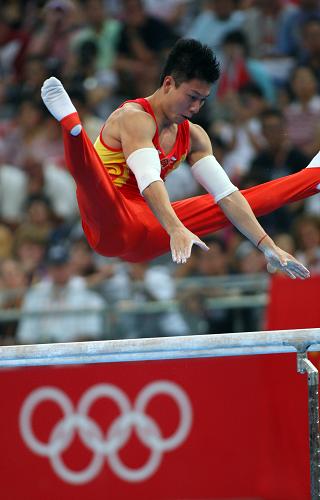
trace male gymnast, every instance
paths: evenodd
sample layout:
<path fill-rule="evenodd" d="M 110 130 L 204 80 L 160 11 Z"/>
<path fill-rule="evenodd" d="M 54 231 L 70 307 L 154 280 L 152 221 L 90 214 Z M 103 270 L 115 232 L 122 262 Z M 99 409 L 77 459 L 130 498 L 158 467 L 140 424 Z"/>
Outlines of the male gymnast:
<path fill-rule="evenodd" d="M 116 256 L 128 262 L 139 262 L 152 259 L 170 250 L 174 263 L 185 263 L 190 256 L 193 243 L 204 249 L 208 248 L 200 237 L 218 230 L 231 223 L 264 253 L 269 267 L 279 269 L 292 278 L 309 278 L 309 271 L 291 255 L 280 249 L 266 233 L 255 217 L 270 212 L 287 203 L 301 199 L 319 192 L 320 180 L 320 153 L 316 156 L 308 167 L 295 174 L 241 191 L 232 183 L 213 155 L 211 143 L 205 131 L 191 121 L 209 95 L 212 86 L 219 78 L 219 67 L 212 50 L 193 39 L 181 39 L 175 45 L 168 56 L 161 78 L 160 86 L 151 96 L 125 102 L 108 117 L 94 146 L 88 138 L 74 106 L 60 81 L 53 76 L 44 82 L 41 93 L 43 101 L 50 112 L 62 125 L 67 166 L 75 180 L 77 188 L 77 197 L 84 231 L 92 249 L 105 256 Z M 167 175 L 186 159 L 190 165 L 192 173 L 198 182 L 207 190 L 208 194 L 170 203 L 164 181 Z"/>

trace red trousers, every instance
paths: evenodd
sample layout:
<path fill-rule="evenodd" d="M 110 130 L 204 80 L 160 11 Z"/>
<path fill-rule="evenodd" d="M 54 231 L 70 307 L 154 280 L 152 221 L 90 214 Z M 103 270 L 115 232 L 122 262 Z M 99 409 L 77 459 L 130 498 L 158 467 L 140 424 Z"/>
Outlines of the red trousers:
<path fill-rule="evenodd" d="M 133 199 L 127 198 L 113 183 L 84 130 L 76 138 L 69 133 L 70 124 L 64 122 L 68 117 L 61 122 L 64 127 L 64 143 L 67 166 L 76 183 L 77 189 L 77 197 L 83 228 L 89 243 L 96 252 L 105 256 L 116 256 L 128 262 L 140 262 L 152 259 L 170 250 L 169 237 L 156 218 L 142 197 Z M 256 216 L 264 215 L 284 205 L 310 196 L 319 192 L 320 176 L 320 164 L 318 168 L 306 168 L 295 174 L 271 181 L 242 191 Z M 218 230 L 231 224 L 210 194 L 207 194 L 171 203 L 177 216 L 188 229 L 200 237 Z"/>

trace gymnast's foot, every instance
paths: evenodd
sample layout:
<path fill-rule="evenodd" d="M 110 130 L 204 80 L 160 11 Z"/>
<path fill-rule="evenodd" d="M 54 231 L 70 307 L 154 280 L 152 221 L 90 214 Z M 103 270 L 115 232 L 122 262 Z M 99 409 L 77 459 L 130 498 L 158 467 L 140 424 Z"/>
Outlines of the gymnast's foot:
<path fill-rule="evenodd" d="M 60 122 L 70 115 L 74 115 L 75 119 L 75 122 L 71 124 L 70 133 L 74 136 L 79 135 L 82 129 L 78 116 L 73 114 L 77 113 L 77 112 L 62 84 L 56 77 L 51 77 L 45 81 L 41 89 L 41 96 L 44 103 L 52 115 Z"/>

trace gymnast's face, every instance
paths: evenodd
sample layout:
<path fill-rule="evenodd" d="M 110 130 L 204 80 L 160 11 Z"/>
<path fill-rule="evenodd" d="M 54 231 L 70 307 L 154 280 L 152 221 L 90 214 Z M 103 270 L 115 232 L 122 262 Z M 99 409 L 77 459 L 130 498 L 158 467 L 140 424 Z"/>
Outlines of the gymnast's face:
<path fill-rule="evenodd" d="M 210 93 L 211 85 L 205 81 L 194 79 L 177 85 L 173 77 L 171 76 L 166 76 L 163 85 L 164 97 L 163 108 L 168 120 L 177 124 L 181 123 L 186 119 L 192 119 L 193 116 L 198 113 Z"/>

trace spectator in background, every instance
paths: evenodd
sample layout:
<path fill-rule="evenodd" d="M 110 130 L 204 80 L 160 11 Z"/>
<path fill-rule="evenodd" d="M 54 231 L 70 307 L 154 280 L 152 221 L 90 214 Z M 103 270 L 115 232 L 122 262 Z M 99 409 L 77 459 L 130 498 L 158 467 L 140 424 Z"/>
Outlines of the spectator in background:
<path fill-rule="evenodd" d="M 261 183 L 265 182 L 298 172 L 308 164 L 309 160 L 302 150 L 292 145 L 287 135 L 286 121 L 281 111 L 276 108 L 268 108 L 261 115 L 261 121 L 262 133 L 265 140 L 265 145 L 257 155 L 253 159 L 251 163 L 251 168 L 247 174 L 247 180 L 251 178 L 253 183 L 257 181 Z M 286 232 L 290 230 L 293 216 L 301 212 L 303 206 L 302 202 L 280 208 L 276 212 L 263 217 L 262 222 L 264 226 L 273 234 L 280 232 Z"/>
<path fill-rule="evenodd" d="M 37 234 L 42 241 L 48 241 L 55 224 L 54 216 L 50 202 L 42 193 L 38 193 L 29 196 L 26 201 L 25 208 L 25 217 L 22 223 L 20 224 L 15 232 L 15 239 L 19 240 L 24 234 L 31 233 Z"/>
<path fill-rule="evenodd" d="M 20 104 L 16 115 L 12 121 L 12 126 L 2 138 L 2 142 L 1 146 L 3 157 L 3 161 L 8 164 L 23 168 L 24 162 L 27 157 L 31 156 L 39 159 L 40 153 L 39 146 L 43 141 L 47 133 L 46 129 L 47 117 L 45 116 L 43 107 L 38 98 L 34 97 L 23 100 Z"/>
<path fill-rule="evenodd" d="M 202 252 L 197 248 L 193 249 L 197 257 L 194 270 L 195 276 L 206 278 L 224 276 L 231 273 L 230 263 L 227 252 L 227 246 L 221 238 L 217 237 L 212 237 L 205 240 L 210 249 L 206 252 Z M 210 333 L 225 333 L 233 331 L 233 315 L 231 310 L 227 309 L 220 309 L 216 307 L 206 307 L 206 319 Z M 226 292 L 223 288 L 218 285 L 214 286 L 210 285 L 205 288 L 201 284 L 201 293 L 205 292 L 206 298 L 214 298 L 224 296 Z"/>
<path fill-rule="evenodd" d="M 320 273 L 320 217 L 308 216 L 304 215 L 296 220 L 294 226 L 294 230 L 297 247 L 296 257 L 302 262 L 309 267 L 312 273 Z"/>
<path fill-rule="evenodd" d="M 222 100 L 231 93 L 236 93 L 249 83 L 255 83 L 261 90 L 265 99 L 270 103 L 275 102 L 275 89 L 272 81 L 269 75 L 260 61 L 250 57 L 249 47 L 247 37 L 241 30 L 228 32 L 223 39 L 222 43 L 221 64 L 221 74 L 218 82 L 217 91 L 217 99 Z"/>
<path fill-rule="evenodd" d="M 19 237 L 15 236 L 14 241 L 14 249 L 13 253 L 15 258 L 19 261 L 27 277 L 27 282 L 28 286 L 38 282 L 46 275 L 46 269 L 44 265 L 44 259 L 48 242 L 43 237 L 37 230 L 26 230 L 20 232 Z"/>
<path fill-rule="evenodd" d="M 264 145 L 252 161 L 249 175 L 252 174 L 255 178 L 260 177 L 260 182 L 264 182 L 292 174 L 306 167 L 309 161 L 309 157 L 305 155 L 303 151 L 291 143 L 288 137 L 287 128 L 287 123 L 285 118 L 280 110 L 276 108 L 268 108 L 263 111 L 260 116 L 261 124 L 261 131 L 265 141 Z"/>
<path fill-rule="evenodd" d="M 21 82 L 22 70 L 30 38 L 27 32 L 14 25 L 9 18 L 8 14 L 5 9 L 4 5 L 1 5 L 0 10 L 0 73 L 1 79 L 5 81 L 8 84 L 12 84 L 20 80 Z"/>
<path fill-rule="evenodd" d="M 241 274 L 253 274 L 258 273 L 265 272 L 266 265 L 265 260 L 261 254 L 255 246 L 251 242 L 247 241 L 241 241 L 235 253 L 235 272 Z"/>
<path fill-rule="evenodd" d="M 42 170 L 38 170 L 38 176 L 42 175 L 42 185 L 43 187 L 42 192 L 49 200 L 54 216 L 59 221 L 66 221 L 77 218 L 79 213 L 76 198 L 76 192 L 74 182 L 68 171 L 60 168 L 57 165 L 49 163 L 49 164 L 44 165 Z M 28 170 L 29 176 L 31 176 L 30 170 Z"/>
<path fill-rule="evenodd" d="M 95 254 L 88 244 L 87 240 L 83 237 L 73 241 L 70 247 L 70 263 L 73 276 L 80 276 L 84 278 L 88 287 L 98 289 L 96 290 L 101 290 L 100 285 L 110 278 L 114 277 L 115 271 L 114 266 L 108 262 L 104 264 L 98 264 L 95 258 Z"/>
<path fill-rule="evenodd" d="M 198 40 L 202 43 L 208 45 L 215 53 L 219 53 L 223 40 L 228 33 L 242 28 L 245 20 L 245 13 L 236 9 L 236 5 L 234 0 L 208 0 L 202 3 L 202 10 L 194 20 L 191 27 L 186 34 L 186 38 L 194 38 Z"/>
<path fill-rule="evenodd" d="M 129 264 L 127 268 L 127 283 L 125 284 L 127 292 L 127 300 L 119 303 L 122 313 L 119 319 L 118 329 L 122 330 L 124 336 L 132 338 L 139 337 L 182 335 L 189 333 L 188 327 L 180 312 L 172 310 L 166 311 L 154 311 L 148 314 L 143 311 L 134 311 L 130 310 L 134 304 L 138 305 L 153 302 L 157 302 L 170 301 L 176 299 L 176 286 L 173 279 L 170 274 L 168 268 L 161 265 L 149 267 L 147 263 L 138 263 L 136 264 Z"/>
<path fill-rule="evenodd" d="M 251 242 L 242 240 L 236 250 L 234 257 L 234 271 L 239 274 L 250 275 L 262 273 L 266 271 L 266 264 L 261 253 Z M 243 331 L 256 331 L 262 328 L 261 322 L 262 318 L 261 309 L 256 307 L 247 307 L 243 308 L 238 308 L 234 312 L 237 321 Z M 254 286 L 251 288 L 246 286 L 245 291 L 242 291 L 242 295 L 248 295 L 256 293 L 256 287 Z"/>
<path fill-rule="evenodd" d="M 14 255 L 20 261 L 23 268 L 28 277 L 28 284 L 35 283 L 42 279 L 45 273 L 45 268 L 43 262 L 45 254 L 55 223 L 50 203 L 46 197 L 40 194 L 35 194 L 28 198 L 25 205 L 25 218 L 17 228 L 15 232 L 14 241 Z"/>
<path fill-rule="evenodd" d="M 113 66 L 116 56 L 116 48 L 118 43 L 121 27 L 121 22 L 109 16 L 104 4 L 103 0 L 85 0 L 82 2 L 84 9 L 84 14 L 85 24 L 75 35 L 72 40 L 72 46 L 73 50 L 78 50 L 88 41 L 93 42 L 97 48 L 97 54 L 95 60 L 95 71 L 101 71 L 110 70 Z"/>
<path fill-rule="evenodd" d="M 277 245 L 281 245 L 281 249 L 282 248 L 286 251 L 291 253 L 292 255 L 296 255 L 296 246 L 294 238 L 291 233 L 278 233 L 275 237 L 275 241 Z"/>
<path fill-rule="evenodd" d="M 27 283 L 27 276 L 19 261 L 8 257 L 0 262 L 0 310 L 16 309 L 20 309 L 22 304 L 23 298 L 26 291 Z M 0 344 L 14 344 L 16 341 L 16 333 L 18 322 L 16 319 L 8 319 L 4 321 L 0 320 Z"/>
<path fill-rule="evenodd" d="M 211 127 L 211 138 L 217 137 L 222 141 L 222 145 L 224 149 L 224 154 L 220 162 L 228 174 L 236 185 L 240 183 L 242 178 L 249 170 L 251 161 L 263 145 L 263 140 L 261 132 L 260 115 L 267 107 L 267 103 L 259 86 L 252 83 L 248 83 L 237 93 L 230 94 L 225 102 L 224 110 L 229 119 L 218 119 L 214 121 Z M 214 147 L 214 152 L 216 156 L 216 147 Z M 212 146 L 216 146 L 215 141 Z"/>
<path fill-rule="evenodd" d="M 308 20 L 316 18 L 316 19 L 320 19 L 320 8 L 318 0 L 300 0 L 295 10 L 286 18 L 283 29 L 283 37 L 284 51 L 287 55 L 297 57 L 303 52 L 303 44 L 302 39 L 303 31 L 303 27 Z"/>
<path fill-rule="evenodd" d="M 12 255 L 13 249 L 13 234 L 12 230 L 10 230 L 8 226 L 0 223 L 0 262 L 5 259 L 8 258 Z"/>
<path fill-rule="evenodd" d="M 22 317 L 20 321 L 17 333 L 18 342 L 24 344 L 50 342 L 63 342 L 98 339 L 102 338 L 105 334 L 103 310 L 105 303 L 99 295 L 88 290 L 83 278 L 72 276 L 71 271 L 69 256 L 65 249 L 57 246 L 50 249 L 47 259 L 48 271 L 48 277 L 27 291 L 22 307 L 22 313 L 35 313 L 35 315 Z"/>
<path fill-rule="evenodd" d="M 94 142 L 98 136 L 102 127 L 105 121 L 103 120 L 91 111 L 92 105 L 95 109 L 97 103 L 95 99 L 92 100 L 92 94 L 84 89 L 75 89 L 70 92 L 71 98 L 77 108 L 80 117 L 83 124 L 86 129 L 87 134 L 91 141 Z"/>
<path fill-rule="evenodd" d="M 262 59 L 266 58 L 270 59 L 287 56 L 288 52 L 286 36 L 287 30 L 287 24 L 291 19 L 293 15 L 297 12 L 297 7 L 291 3 L 285 3 L 280 0 L 257 0 L 252 2 L 252 6 L 246 12 L 246 16 L 244 24 L 244 30 L 248 35 L 249 42 L 252 56 L 258 59 Z"/>
<path fill-rule="evenodd" d="M 153 92 L 159 77 L 161 59 L 164 53 L 173 45 L 177 38 L 177 36 L 173 31 L 168 24 L 155 18 L 149 17 L 144 8 L 142 0 L 123 0 L 123 12 L 124 16 L 123 25 L 121 30 L 119 43 L 117 48 L 118 56 L 115 64 L 115 68 L 118 72 L 123 92 L 127 95 L 148 95 Z"/>
<path fill-rule="evenodd" d="M 78 215 L 78 210 L 75 192 L 74 182 L 68 171 L 61 168 L 51 163 L 44 165 L 36 159 L 30 157 L 25 160 L 24 167 L 24 171 L 10 165 L 0 165 L 0 220 L 4 221 L 8 224 L 15 227 L 21 223 L 26 215 L 24 209 L 29 196 L 40 195 L 47 197 L 50 202 L 54 215 L 57 219 L 62 221 L 73 218 Z"/>
<path fill-rule="evenodd" d="M 307 66 L 300 66 L 296 68 L 291 76 L 290 83 L 291 90 L 293 94 L 293 101 L 286 107 L 284 111 L 287 123 L 287 130 L 288 136 L 292 143 L 299 148 L 311 159 L 319 149 L 320 139 L 320 96 L 317 91 L 317 79 L 312 69 Z"/>
<path fill-rule="evenodd" d="M 56 72 L 61 71 L 68 60 L 70 49 L 71 41 L 78 28 L 76 15 L 77 13 L 77 5 L 71 0 L 50 0 L 44 6 L 42 12 L 42 16 L 32 35 L 31 41 L 28 48 L 28 54 L 45 57 L 48 61 L 48 65 L 51 71 Z"/>
<path fill-rule="evenodd" d="M 320 94 L 320 17 L 318 18 L 310 19 L 304 24 L 302 30 L 303 30 L 302 47 L 302 54 L 299 60 L 299 65 L 309 66 L 313 71 L 316 76 L 317 80 L 317 86 L 318 94 Z"/>
<path fill-rule="evenodd" d="M 9 86 L 7 90 L 7 98 L 15 111 L 17 107 L 23 100 L 31 99 L 35 96 L 38 96 L 40 91 L 43 79 L 49 77 L 48 65 L 45 57 L 40 55 L 30 55 L 25 58 L 25 60 L 21 70 L 21 80 L 12 85 Z"/>
<path fill-rule="evenodd" d="M 195 275 L 203 277 L 216 276 L 227 275 L 230 271 L 229 264 L 227 255 L 225 243 L 220 238 L 216 237 L 206 238 L 206 242 L 209 247 L 209 251 L 203 252 L 199 251 L 195 246 L 194 250 L 197 254 L 197 258 L 195 270 Z"/>
<path fill-rule="evenodd" d="M 151 16 L 159 19 L 169 24 L 179 35 L 183 36 L 193 20 L 193 14 L 196 9 L 196 2 L 191 0 L 144 0 L 144 5 L 147 13 Z"/>
<path fill-rule="evenodd" d="M 12 226 L 14 226 L 22 221 L 23 209 L 25 200 L 27 185 L 27 177 L 25 173 L 16 167 L 5 163 L 0 163 L 0 220 Z"/>
<path fill-rule="evenodd" d="M 20 262 L 10 257 L 0 260 L 0 310 L 16 309 L 20 310 L 26 290 L 27 284 L 27 276 Z M 15 338 L 18 322 L 16 319 L 10 319 L 0 322 L 0 344 L 12 344 L 16 342 L 16 338 Z"/>

